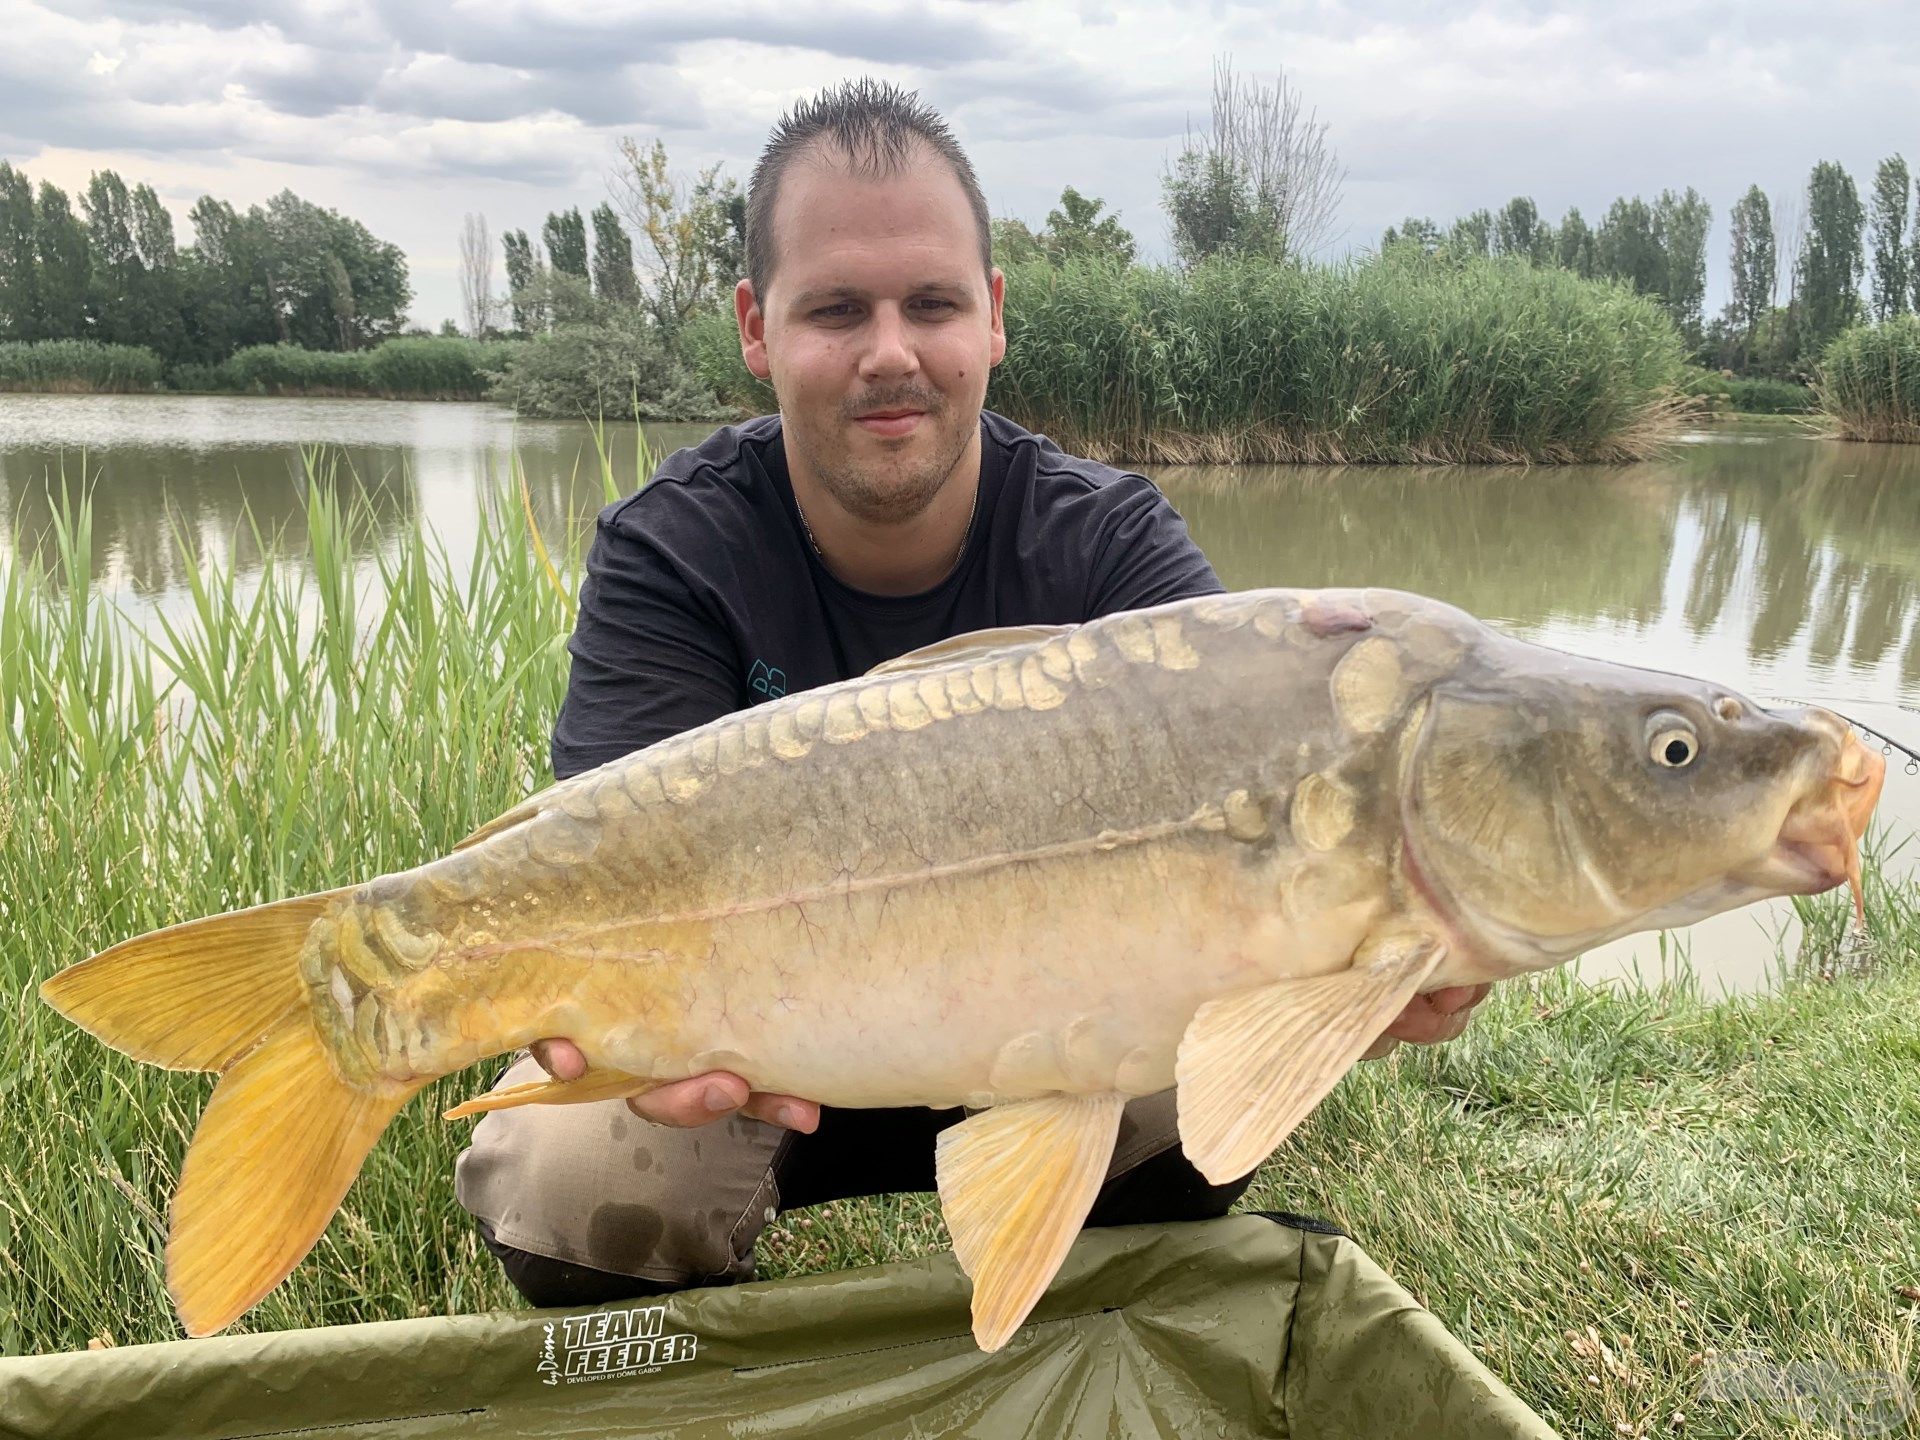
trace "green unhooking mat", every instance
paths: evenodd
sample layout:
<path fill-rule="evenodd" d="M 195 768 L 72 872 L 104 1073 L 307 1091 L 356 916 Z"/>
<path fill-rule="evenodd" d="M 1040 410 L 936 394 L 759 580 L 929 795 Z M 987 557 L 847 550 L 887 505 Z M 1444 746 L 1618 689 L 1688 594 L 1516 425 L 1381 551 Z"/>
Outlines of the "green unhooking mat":
<path fill-rule="evenodd" d="M 1554 1433 L 1350 1240 L 1250 1214 L 1210 1222 L 1086 1231 L 1032 1317 L 1000 1353 L 981 1354 L 969 1336 L 966 1283 L 949 1255 L 833 1274 L 704 1290 L 577 1311 L 509 1312 L 187 1341 L 0 1361 L 0 1436 L 164 1440 L 552 1437 L 917 1437 L 1243 1437 L 1550 1440 Z"/>

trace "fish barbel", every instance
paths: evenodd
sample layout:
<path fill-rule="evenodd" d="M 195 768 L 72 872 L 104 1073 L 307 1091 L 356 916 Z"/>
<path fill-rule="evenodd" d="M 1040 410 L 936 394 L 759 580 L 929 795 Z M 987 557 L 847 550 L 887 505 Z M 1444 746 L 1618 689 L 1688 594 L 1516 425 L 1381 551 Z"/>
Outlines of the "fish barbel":
<path fill-rule="evenodd" d="M 183 1164 L 167 1244 L 168 1285 L 189 1334 L 222 1329 L 278 1284 L 317 1240 L 379 1135 L 408 1099 L 432 1080 L 549 1035 L 571 1036 L 591 1061 L 586 1076 L 490 1093 L 451 1113 L 612 1097 L 717 1068 L 831 1106 L 968 1106 L 978 1111 L 937 1139 L 936 1180 L 983 1349 L 1004 1345 L 1056 1272 L 1102 1183 L 1124 1101 L 1176 1085 L 1182 1147 L 1211 1183 L 1234 1180 L 1261 1164 L 1417 993 L 1547 968 L 1617 935 L 1689 922 L 1767 896 L 1859 884 L 1858 849 L 1885 767 L 1828 711 L 1768 711 L 1719 686 L 1571 656 L 1511 638 L 1442 603 L 1393 591 L 1261 591 L 1189 600 L 1067 627 L 981 632 L 915 652 L 860 678 L 742 710 L 555 785 L 495 819 L 442 858 L 358 885 L 190 922 L 121 943 L 45 982 L 46 1001 L 109 1044 L 154 1065 L 222 1073 Z"/>

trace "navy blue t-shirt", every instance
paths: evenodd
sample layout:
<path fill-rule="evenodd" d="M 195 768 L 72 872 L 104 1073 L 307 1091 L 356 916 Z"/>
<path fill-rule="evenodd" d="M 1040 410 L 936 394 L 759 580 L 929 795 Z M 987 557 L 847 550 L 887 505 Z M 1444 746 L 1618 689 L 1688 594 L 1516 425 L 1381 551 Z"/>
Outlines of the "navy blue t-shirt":
<path fill-rule="evenodd" d="M 1176 511 L 1147 478 L 1075 457 L 991 411 L 983 411 L 979 501 L 960 562 L 944 581 L 919 595 L 881 596 L 852 589 L 829 573 L 805 536 L 792 493 L 777 414 L 719 429 L 700 445 L 672 453 L 646 487 L 601 512 L 581 591 L 568 688 L 551 741 L 555 776 L 562 779 L 759 701 L 856 676 L 903 653 L 968 631 L 1005 626 L 1065 624 L 1224 589 Z"/>

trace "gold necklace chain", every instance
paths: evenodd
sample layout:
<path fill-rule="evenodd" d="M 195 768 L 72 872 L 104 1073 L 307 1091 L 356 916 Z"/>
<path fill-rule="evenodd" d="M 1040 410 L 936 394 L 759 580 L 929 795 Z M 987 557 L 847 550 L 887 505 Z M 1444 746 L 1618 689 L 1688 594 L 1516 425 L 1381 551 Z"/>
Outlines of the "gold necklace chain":
<path fill-rule="evenodd" d="M 950 575 L 961 559 L 977 514 L 980 495 L 980 487 L 977 481 L 971 509 L 958 546 L 949 563 L 946 574 Z M 826 558 L 812 531 L 796 491 L 793 496 L 795 507 L 807 540 L 817 557 L 825 564 Z"/>

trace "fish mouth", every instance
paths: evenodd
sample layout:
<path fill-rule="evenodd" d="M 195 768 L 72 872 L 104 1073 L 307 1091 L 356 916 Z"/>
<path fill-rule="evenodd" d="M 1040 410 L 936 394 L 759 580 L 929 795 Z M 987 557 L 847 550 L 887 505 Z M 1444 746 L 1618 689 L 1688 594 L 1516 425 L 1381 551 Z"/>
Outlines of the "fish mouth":
<path fill-rule="evenodd" d="M 1868 748 L 1848 729 L 1828 782 L 1793 806 L 1769 851 L 1746 878 L 1779 894 L 1816 894 L 1846 882 L 1851 888 L 1856 920 L 1864 925 L 1864 898 L 1859 847 L 1885 782 L 1885 759 Z"/>

